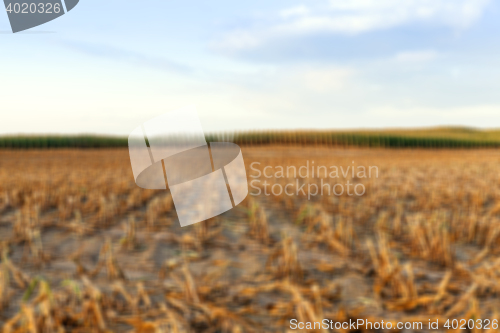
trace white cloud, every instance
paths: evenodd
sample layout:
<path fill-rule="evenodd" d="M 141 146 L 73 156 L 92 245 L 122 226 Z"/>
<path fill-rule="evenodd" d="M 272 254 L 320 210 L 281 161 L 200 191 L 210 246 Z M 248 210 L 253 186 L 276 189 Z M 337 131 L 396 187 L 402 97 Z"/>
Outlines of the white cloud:
<path fill-rule="evenodd" d="M 330 0 L 330 8 L 337 12 L 352 13 L 359 17 L 370 17 L 381 24 L 383 19 L 387 20 L 387 23 L 391 25 L 399 25 L 407 22 L 422 21 L 426 21 L 456 28 L 464 28 L 470 26 L 474 21 L 478 19 L 490 1 L 491 0 L 408 0 L 404 1 L 398 0 Z M 376 27 L 365 26 L 366 29 L 371 29 Z"/>
<path fill-rule="evenodd" d="M 491 0 L 331 0 L 321 6 L 309 7 L 302 5 L 283 9 L 277 13 L 274 24 L 262 24 L 256 21 L 256 28 L 232 31 L 214 44 L 218 49 L 233 50 L 252 49 L 270 41 L 285 37 L 318 33 L 357 34 L 375 30 L 387 29 L 407 24 L 416 23 L 444 26 L 454 29 L 465 29 L 475 22 L 481 15 Z"/>
<path fill-rule="evenodd" d="M 436 51 L 432 50 L 423 50 L 421 51 L 407 51 L 398 53 L 394 58 L 397 62 L 406 63 L 414 63 L 425 62 L 430 61 L 436 59 L 439 55 Z"/>
<path fill-rule="evenodd" d="M 286 18 L 292 17 L 295 16 L 299 16 L 309 14 L 310 11 L 309 8 L 303 5 L 299 5 L 301 6 L 297 6 L 289 8 L 283 10 L 279 13 L 281 17 Z"/>
<path fill-rule="evenodd" d="M 344 87 L 347 82 L 353 74 L 352 70 L 344 68 L 324 68 L 322 69 L 314 69 L 308 70 L 303 73 L 303 81 L 306 87 L 312 91 L 321 93 L 335 91 L 340 89 Z"/>

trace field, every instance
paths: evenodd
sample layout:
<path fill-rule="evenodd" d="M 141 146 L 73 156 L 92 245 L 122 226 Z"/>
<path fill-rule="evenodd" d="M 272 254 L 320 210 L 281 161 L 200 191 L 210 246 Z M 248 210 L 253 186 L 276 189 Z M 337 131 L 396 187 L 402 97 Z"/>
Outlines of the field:
<path fill-rule="evenodd" d="M 419 129 L 355 130 L 269 130 L 225 132 L 210 133 L 206 135 L 207 142 L 227 141 L 246 146 L 281 145 L 298 145 L 302 146 L 317 145 L 332 147 L 372 147 L 395 148 L 500 148 L 500 130 L 485 130 L 462 127 L 435 127 L 437 128 Z M 107 148 L 128 147 L 128 141 L 127 137 L 82 135 L 74 136 L 64 136 L 51 135 L 47 136 L 0 136 L 0 148 L 20 149 L 33 148 Z"/>
<path fill-rule="evenodd" d="M 500 151 L 492 149 L 383 149 L 318 144 L 306 146 L 286 144 L 247 145 L 242 147 L 252 194 L 240 206 L 213 219 L 184 228 L 179 226 L 169 191 L 142 190 L 135 185 L 126 148 L 100 149 L 0 150 L 0 324 L 6 332 L 297 332 L 289 327 L 291 318 L 301 322 L 318 322 L 326 318 L 335 323 L 361 319 L 373 322 L 422 323 L 423 327 L 389 331 L 428 332 L 428 321 L 439 321 L 439 331 L 446 331 L 446 319 L 482 320 L 482 326 L 456 332 L 497 332 L 500 306 Z M 365 189 L 363 195 L 335 194 L 311 195 L 311 190 L 287 195 L 277 190 L 289 184 L 302 185 L 309 189 L 326 184 L 343 186 L 348 181 Z M 279 168 L 311 166 L 339 166 L 339 177 L 329 176 L 323 171 L 303 177 L 292 174 L 276 177 Z M 303 332 L 372 332 L 384 330 L 340 328 L 303 330 Z M 357 171 L 374 167 L 372 175 L 365 177 Z M 264 180 L 269 183 L 270 193 L 265 194 Z"/>

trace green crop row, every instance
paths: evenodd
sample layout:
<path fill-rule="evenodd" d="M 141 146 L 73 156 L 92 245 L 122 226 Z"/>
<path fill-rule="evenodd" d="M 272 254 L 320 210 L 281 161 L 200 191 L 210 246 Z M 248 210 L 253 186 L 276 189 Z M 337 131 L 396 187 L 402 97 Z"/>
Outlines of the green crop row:
<path fill-rule="evenodd" d="M 409 136 L 392 134 L 378 133 L 349 133 L 327 132 L 269 132 L 237 133 L 232 136 L 226 135 L 230 141 L 240 145 L 273 145 L 277 144 L 286 145 L 316 145 L 339 146 L 380 147 L 391 148 L 493 148 L 500 147 L 500 140 L 485 140 L 456 138 L 438 137 Z M 214 134 L 211 141 L 225 141 L 220 135 Z"/>
<path fill-rule="evenodd" d="M 97 136 L 85 135 L 83 136 L 8 136 L 0 137 L 0 148 L 21 149 L 37 148 L 41 149 L 62 148 L 100 148 L 123 147 L 127 147 L 128 142 L 127 138 L 117 137 Z"/>
<path fill-rule="evenodd" d="M 461 132 L 455 129 L 447 130 L 409 130 L 406 134 L 404 130 L 394 131 L 354 131 L 350 132 L 328 131 L 259 131 L 212 133 L 206 136 L 207 142 L 233 142 L 242 146 L 289 145 L 307 145 L 376 147 L 395 148 L 495 148 L 500 147 L 500 136 L 498 132 L 475 131 L 465 130 Z M 100 136 L 83 135 L 75 136 L 8 136 L 0 137 L 0 148 L 20 149 L 33 148 L 104 148 L 127 147 L 129 141 L 124 137 Z"/>

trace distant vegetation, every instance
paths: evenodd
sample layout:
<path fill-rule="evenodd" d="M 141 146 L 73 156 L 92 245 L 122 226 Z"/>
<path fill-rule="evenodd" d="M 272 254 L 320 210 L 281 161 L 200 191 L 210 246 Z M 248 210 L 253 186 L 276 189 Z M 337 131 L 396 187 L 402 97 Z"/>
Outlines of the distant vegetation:
<path fill-rule="evenodd" d="M 463 128 L 437 128 L 433 129 L 407 130 L 333 131 L 261 131 L 236 133 L 230 137 L 230 141 L 243 145 L 258 145 L 277 144 L 349 146 L 374 147 L 399 148 L 488 148 L 500 147 L 500 130 L 486 131 Z M 220 141 L 220 135 L 214 135 L 214 141 Z"/>
<path fill-rule="evenodd" d="M 379 147 L 392 148 L 495 148 L 500 147 L 500 130 L 481 130 L 466 128 L 430 128 L 432 129 L 388 130 L 353 130 L 349 131 L 327 130 L 268 131 L 263 130 L 238 132 L 212 133 L 207 135 L 208 142 L 226 141 L 233 142 L 242 146 L 249 145 L 259 146 L 264 145 L 316 145 L 339 146 Z M 77 136 L 52 136 L 8 136 L 0 137 L 0 148 L 22 149 L 29 148 L 102 148 L 127 147 L 127 137 L 81 135 Z"/>
<path fill-rule="evenodd" d="M 31 148 L 100 148 L 123 147 L 127 147 L 128 142 L 127 138 L 120 137 L 104 136 L 81 135 L 73 136 L 63 136 L 52 135 L 48 136 L 8 136 L 0 137 L 0 148 L 22 149 Z"/>

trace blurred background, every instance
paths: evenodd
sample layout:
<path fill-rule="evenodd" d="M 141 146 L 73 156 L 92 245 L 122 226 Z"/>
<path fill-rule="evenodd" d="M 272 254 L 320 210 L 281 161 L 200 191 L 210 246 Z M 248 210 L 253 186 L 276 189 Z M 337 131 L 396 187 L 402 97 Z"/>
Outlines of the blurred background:
<path fill-rule="evenodd" d="M 2 112 L 0 133 L 90 133 L 127 135 L 138 123 L 164 112 L 193 104 L 197 105 L 205 131 L 274 128 L 339 128 L 424 127 L 440 125 L 460 125 L 476 127 L 495 127 L 500 119 L 499 72 L 498 68 L 500 45 L 498 37 L 500 4 L 490 0 L 417 0 L 413 1 L 375 0 L 251 1 L 158 1 L 137 2 L 82 0 L 75 10 L 52 22 L 18 34 L 11 34 L 6 12 L 0 15 L 1 49 L 0 60 Z"/>

